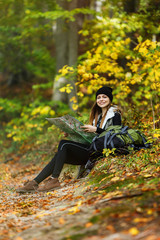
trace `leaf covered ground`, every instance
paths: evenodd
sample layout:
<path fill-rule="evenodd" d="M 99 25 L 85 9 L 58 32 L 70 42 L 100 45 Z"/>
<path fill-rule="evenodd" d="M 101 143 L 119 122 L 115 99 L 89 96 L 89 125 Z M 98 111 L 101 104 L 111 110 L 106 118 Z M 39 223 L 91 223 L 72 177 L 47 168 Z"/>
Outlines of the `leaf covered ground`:
<path fill-rule="evenodd" d="M 14 158 L 10 161 L 1 164 L 0 171 L 1 171 L 0 192 L 0 240 L 8 240 L 12 239 L 17 240 L 77 240 L 81 239 L 86 240 L 98 240 L 102 239 L 113 240 L 123 239 L 148 240 L 160 240 L 160 158 L 159 149 L 160 145 L 158 140 L 155 145 L 150 149 L 141 150 L 128 155 L 114 156 L 111 155 L 99 161 L 91 172 L 86 178 L 78 180 L 75 179 L 77 168 L 70 169 L 66 165 L 61 175 L 62 188 L 52 192 L 45 193 L 19 194 L 15 192 L 15 189 L 24 183 L 27 179 L 31 179 L 40 171 L 45 163 L 22 163 L 19 158 Z"/>

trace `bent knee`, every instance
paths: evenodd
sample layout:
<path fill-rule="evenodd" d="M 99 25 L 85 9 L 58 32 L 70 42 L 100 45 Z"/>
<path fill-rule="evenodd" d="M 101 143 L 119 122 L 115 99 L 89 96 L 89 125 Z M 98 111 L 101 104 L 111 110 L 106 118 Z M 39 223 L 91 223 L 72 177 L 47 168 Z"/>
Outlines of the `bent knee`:
<path fill-rule="evenodd" d="M 63 139 L 59 142 L 58 151 L 64 144 L 70 142 L 67 140 L 63 140 Z"/>

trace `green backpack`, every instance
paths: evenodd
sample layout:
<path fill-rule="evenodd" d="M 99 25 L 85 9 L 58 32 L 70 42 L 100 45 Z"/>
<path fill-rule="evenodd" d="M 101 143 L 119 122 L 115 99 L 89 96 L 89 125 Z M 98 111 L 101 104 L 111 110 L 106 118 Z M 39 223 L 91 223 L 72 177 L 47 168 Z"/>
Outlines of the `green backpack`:
<path fill-rule="evenodd" d="M 102 153 L 103 149 L 107 148 L 111 149 L 115 148 L 116 150 L 115 152 L 119 154 L 128 154 L 130 151 L 130 147 L 135 150 L 138 150 L 142 148 L 148 148 L 152 145 L 148 143 L 147 142 L 147 141 L 144 135 L 144 134 L 137 130 L 131 129 L 127 126 L 124 127 L 119 125 L 114 125 L 116 126 L 111 126 L 107 128 L 104 132 L 97 136 L 93 139 L 89 149 L 91 157 L 93 153 L 93 158 L 94 159 L 89 159 L 86 165 L 84 166 L 85 165 L 80 166 L 77 178 L 81 178 L 87 176 L 93 167 L 99 156 L 98 153 Z"/>
<path fill-rule="evenodd" d="M 109 127 L 103 132 L 99 135 L 94 138 L 92 142 L 92 146 L 95 151 L 100 151 L 105 148 L 113 149 L 114 148 L 118 149 L 119 148 L 121 149 L 125 147 L 126 148 L 131 147 L 136 150 L 138 150 L 142 148 L 149 148 L 150 146 L 145 137 L 144 134 L 137 130 L 133 129 L 131 129 L 127 126 L 114 125 L 116 126 L 111 126 Z"/>

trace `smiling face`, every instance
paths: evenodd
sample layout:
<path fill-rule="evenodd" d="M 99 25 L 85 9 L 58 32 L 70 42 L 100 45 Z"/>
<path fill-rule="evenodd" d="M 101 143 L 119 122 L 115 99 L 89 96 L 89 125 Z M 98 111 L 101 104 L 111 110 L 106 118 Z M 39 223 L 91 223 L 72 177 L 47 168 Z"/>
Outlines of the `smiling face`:
<path fill-rule="evenodd" d="M 97 97 L 96 101 L 98 106 L 103 109 L 103 108 L 107 108 L 107 107 L 110 103 L 111 102 L 108 96 L 104 94 L 99 94 Z"/>

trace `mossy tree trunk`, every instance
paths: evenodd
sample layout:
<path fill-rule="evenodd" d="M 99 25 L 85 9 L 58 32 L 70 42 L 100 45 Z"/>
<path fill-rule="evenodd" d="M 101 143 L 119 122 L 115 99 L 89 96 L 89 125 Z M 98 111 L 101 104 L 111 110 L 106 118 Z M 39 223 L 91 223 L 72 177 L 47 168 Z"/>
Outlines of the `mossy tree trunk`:
<path fill-rule="evenodd" d="M 77 18 L 72 23 L 71 21 L 67 22 L 66 20 L 61 18 L 57 20 L 56 33 L 56 60 L 57 64 L 56 67 L 57 73 L 64 65 L 68 65 L 71 66 L 75 65 L 77 61 L 78 51 L 78 27 Z M 58 79 L 60 80 L 54 82 L 53 95 L 53 100 L 60 101 L 64 102 L 69 104 L 70 108 L 72 108 L 72 104 L 69 100 L 74 96 L 76 96 L 76 92 L 75 83 L 76 79 L 70 79 L 70 82 L 73 87 L 73 91 L 68 95 L 66 93 L 62 93 L 58 90 L 67 83 L 68 83 L 68 79 L 62 77 Z M 77 1 L 79 0 L 73 0 L 70 2 L 64 0 L 57 1 L 61 7 L 66 10 L 72 10 L 77 7 Z"/>

